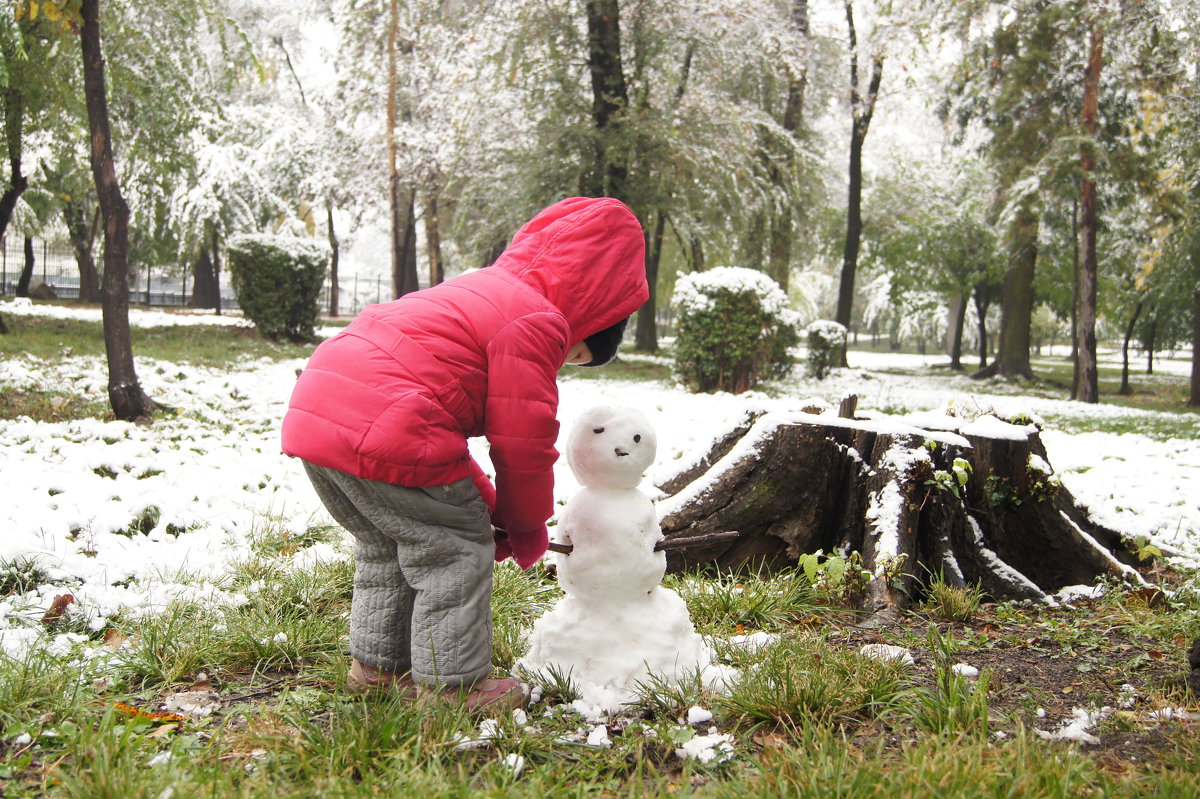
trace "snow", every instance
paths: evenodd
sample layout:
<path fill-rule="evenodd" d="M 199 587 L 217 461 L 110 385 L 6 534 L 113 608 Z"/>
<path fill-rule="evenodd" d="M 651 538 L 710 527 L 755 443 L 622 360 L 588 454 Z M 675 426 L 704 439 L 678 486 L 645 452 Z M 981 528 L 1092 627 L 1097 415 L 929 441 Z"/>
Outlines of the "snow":
<path fill-rule="evenodd" d="M 751 294 L 759 296 L 764 313 L 772 317 L 780 315 L 787 305 L 787 297 L 776 282 L 760 271 L 743 267 L 720 266 L 700 272 L 694 272 L 682 275 L 677 280 L 671 303 L 685 315 L 699 313 L 713 309 L 715 301 L 711 294 L 727 293 L 736 295 Z"/>
<path fill-rule="evenodd" d="M 914 665 L 915 661 L 910 651 L 903 647 L 878 643 L 863 645 L 860 649 L 860 654 L 870 659 L 882 661 L 893 661 L 908 666 Z"/>
<path fill-rule="evenodd" d="M 1036 735 L 1045 740 L 1060 740 L 1073 741 L 1085 744 L 1096 745 L 1100 743 L 1099 739 L 1087 731 L 1097 726 L 1106 714 L 1107 709 L 1095 710 L 1089 710 L 1077 707 L 1072 710 L 1072 717 L 1062 723 L 1058 730 L 1050 731 L 1035 729 Z"/>
<path fill-rule="evenodd" d="M 176 416 L 145 426 L 90 420 L 46 424 L 20 418 L 0 424 L 0 466 L 4 475 L 4 502 L 0 504 L 0 564 L 31 558 L 48 574 L 41 584 L 0 599 L 0 651 L 15 655 L 35 646 L 71 649 L 71 639 L 44 635 L 39 621 L 55 597 L 70 592 L 76 599 L 67 609 L 98 631 L 118 615 L 152 614 L 181 599 L 238 606 L 248 598 L 228 585 L 231 565 L 244 559 L 265 534 L 286 531 L 300 539 L 311 527 L 331 524 L 298 464 L 279 453 L 278 428 L 300 361 L 244 361 L 222 370 L 138 358 L 138 376 L 150 396 L 179 410 Z M 780 395 L 691 394 L 675 384 L 579 378 L 568 368 L 559 383 L 563 438 L 585 409 L 601 404 L 637 406 L 658 434 L 659 452 L 642 480 L 643 491 L 702 459 L 715 437 L 742 422 L 749 407 L 772 414 L 742 446 L 750 447 L 766 427 L 817 401 L 830 408 L 845 394 L 858 394 L 860 415 L 875 416 L 881 429 L 903 426 L 891 414 L 908 413 L 907 426 L 940 419 L 947 436 L 958 436 L 974 424 L 1024 437 L 1026 428 L 993 420 L 992 411 L 1006 418 L 1114 418 L 1148 422 L 1178 416 L 1041 398 L 983 394 L 990 384 L 871 371 L 882 366 L 899 371 L 944 362 L 944 358 L 853 352 L 851 369 L 837 370 L 822 383 L 796 379 L 779 388 Z M 1148 539 L 1183 564 L 1200 564 L 1200 423 L 1196 435 L 1162 441 L 1137 433 L 1067 433 L 1048 427 L 1041 433 L 1055 474 L 1101 523 Z M 21 390 L 56 388 L 103 399 L 107 380 L 103 359 L 71 356 L 53 364 L 26 357 L 0 360 L 0 385 Z M 239 317 L 130 309 L 134 326 L 177 324 L 247 324 Z M 71 316 L 99 320 L 99 311 L 11 301 L 0 303 L 0 314 Z M 290 556 L 299 564 L 349 557 L 345 536 L 304 548 Z M 581 488 L 562 458 L 555 468 L 555 499 L 563 504 Z M 488 470 L 487 443 L 473 439 L 471 451 Z M 675 500 L 657 503 L 660 519 Z M 1163 360 L 1164 372 L 1180 366 Z M 130 528 L 143 519 L 144 530 Z"/>
<path fill-rule="evenodd" d="M 734 756 L 733 739 L 731 735 L 719 733 L 713 727 L 711 733 L 704 735 L 696 735 L 676 748 L 675 753 L 681 759 L 694 759 L 703 764 L 720 763 L 730 759 Z"/>

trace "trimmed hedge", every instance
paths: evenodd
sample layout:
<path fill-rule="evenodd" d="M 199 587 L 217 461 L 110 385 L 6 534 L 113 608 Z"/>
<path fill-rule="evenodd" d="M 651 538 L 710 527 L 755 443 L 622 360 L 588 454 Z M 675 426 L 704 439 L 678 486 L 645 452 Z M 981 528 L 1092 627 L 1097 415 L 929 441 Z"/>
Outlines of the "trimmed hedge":
<path fill-rule="evenodd" d="M 822 380 L 838 365 L 847 340 L 847 329 L 839 323 L 831 320 L 819 320 L 810 324 L 805 330 L 808 348 L 807 363 L 809 374 L 817 380 Z"/>
<path fill-rule="evenodd" d="M 275 339 L 285 338 L 297 342 L 313 340 L 319 311 L 318 302 L 330 256 L 329 247 L 322 242 L 295 237 L 264 234 L 243 234 L 231 238 L 227 245 L 227 262 L 240 307 L 264 337 Z"/>
<path fill-rule="evenodd" d="M 787 306 L 786 297 L 778 285 L 763 273 L 740 267 L 719 267 L 704 272 L 685 275 L 678 279 L 672 301 L 677 312 L 676 369 L 681 380 L 693 390 L 701 392 L 724 391 L 739 393 L 755 387 L 761 379 L 786 376 L 794 362 L 791 350 L 799 341 L 796 316 Z"/>

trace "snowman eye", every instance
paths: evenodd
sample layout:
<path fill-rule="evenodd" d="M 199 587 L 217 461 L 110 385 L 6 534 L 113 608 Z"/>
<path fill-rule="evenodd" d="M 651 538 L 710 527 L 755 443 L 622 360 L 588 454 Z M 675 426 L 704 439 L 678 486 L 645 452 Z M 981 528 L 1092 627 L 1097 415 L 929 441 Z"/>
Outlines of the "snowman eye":
<path fill-rule="evenodd" d="M 598 434 L 600 434 L 604 432 L 605 428 L 603 427 L 598 427 L 593 429 L 593 433 Z"/>
<path fill-rule="evenodd" d="M 641 438 L 640 434 L 635 434 L 633 438 L 633 439 L 635 443 L 639 443 L 641 439 Z"/>

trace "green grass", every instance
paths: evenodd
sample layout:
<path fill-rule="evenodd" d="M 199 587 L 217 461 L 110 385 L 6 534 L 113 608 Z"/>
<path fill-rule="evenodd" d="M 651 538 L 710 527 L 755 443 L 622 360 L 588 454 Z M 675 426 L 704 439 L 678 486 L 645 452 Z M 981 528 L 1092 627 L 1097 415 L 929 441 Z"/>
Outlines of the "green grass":
<path fill-rule="evenodd" d="M 183 325 L 166 327 L 132 328 L 131 334 L 135 356 L 202 366 L 223 366 L 237 361 L 264 358 L 279 360 L 308 357 L 313 346 L 265 340 L 252 329 L 225 325 Z M 45 360 L 53 360 L 68 356 L 104 357 L 105 349 L 102 326 L 97 322 L 9 314 L 4 317 L 11 333 L 0 337 L 0 357 L 11 358 L 32 357 Z"/>
<path fill-rule="evenodd" d="M 72 624 L 40 633 L 48 638 L 72 629 L 82 641 L 49 652 L 39 644 L 0 659 L 0 781 L 6 797 L 159 797 L 170 786 L 174 796 L 665 796 L 1121 796 L 1183 795 L 1200 775 L 1196 723 L 1155 724 L 1134 713 L 1110 717 L 1105 747 L 1087 748 L 1040 740 L 1032 730 L 1057 726 L 1032 714 L 1036 706 L 1054 707 L 1056 719 L 1085 697 L 1063 697 L 1061 681 L 1037 686 L 1013 681 L 1000 662 L 972 681 L 951 672 L 952 663 L 1006 650 L 1006 640 L 1023 642 L 1010 656 L 1089 664 L 1103 686 L 1135 682 L 1146 707 L 1197 705 L 1148 674 L 1153 658 L 1129 659 L 1140 650 L 1182 658 L 1183 639 L 1200 613 L 1197 575 L 1174 575 L 1182 589 L 1170 603 L 1154 605 L 1116 586 L 1084 610 L 982 605 L 965 624 L 908 614 L 885 638 L 913 650 L 916 667 L 859 655 L 860 643 L 881 639 L 836 608 L 814 603 L 802 573 L 721 577 L 693 574 L 671 578 L 701 629 L 726 636 L 740 628 L 775 630 L 779 641 L 758 651 L 719 647 L 738 674 L 726 692 L 712 692 L 697 677 L 677 684 L 647 679 L 630 714 L 609 720 L 611 747 L 587 747 L 581 735 L 592 727 L 563 705 L 565 690 L 531 710 L 529 722 L 502 718 L 491 736 L 465 749 L 459 742 L 480 737 L 478 724 L 452 702 L 417 705 L 389 695 L 357 696 L 346 691 L 346 623 L 352 583 L 348 558 L 299 568 L 290 556 L 317 542 L 343 547 L 345 536 L 334 528 L 314 528 L 298 536 L 265 519 L 245 559 L 232 569 L 223 588 L 243 595 L 242 602 L 184 601 L 144 617 L 116 618 L 105 631 Z M 499 670 L 510 665 L 534 619 L 560 595 L 548 574 L 498 568 L 493 598 Z M 221 701 L 213 714 L 186 719 L 131 717 L 126 706 L 154 714 L 173 693 L 189 690 L 203 674 Z M 711 727 L 730 737 L 733 758 L 708 764 L 678 759 L 673 750 Z M 9 601 L 18 598 L 40 567 L 14 561 L 3 568 Z M 694 704 L 712 709 L 715 720 L 690 727 L 680 719 Z M 1065 667 L 1071 685 L 1083 684 L 1076 669 Z M 519 775 L 505 761 L 512 756 L 524 761 Z"/>

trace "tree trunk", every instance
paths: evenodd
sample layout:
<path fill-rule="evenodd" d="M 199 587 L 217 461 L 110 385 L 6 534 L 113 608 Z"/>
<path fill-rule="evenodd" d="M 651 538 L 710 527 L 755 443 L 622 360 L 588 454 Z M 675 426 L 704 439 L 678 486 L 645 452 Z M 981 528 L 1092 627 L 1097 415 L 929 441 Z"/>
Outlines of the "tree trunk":
<path fill-rule="evenodd" d="M 1123 396 L 1127 396 L 1133 394 L 1129 379 L 1129 348 L 1136 324 L 1143 309 L 1143 302 L 1139 300 L 1135 308 L 1127 327 L 1124 338 L 1122 350 L 1123 359 L 1121 383 L 1117 393 Z"/>
<path fill-rule="evenodd" d="M 986 324 L 986 315 L 990 304 L 986 295 L 986 289 L 981 285 L 977 285 L 973 291 L 973 300 L 977 315 L 977 330 L 979 350 L 979 369 L 983 371 L 987 367 L 988 347 L 988 334 Z"/>
<path fill-rule="evenodd" d="M 1082 263 L 1080 278 L 1078 352 L 1079 387 L 1076 398 L 1083 402 L 1098 403 L 1099 397 L 1095 329 L 1097 293 L 1097 255 L 1096 248 L 1097 220 L 1094 146 L 1096 134 L 1100 75 L 1103 59 L 1103 31 L 1098 22 L 1092 25 L 1088 62 L 1084 80 L 1082 120 L 1086 140 L 1083 146 L 1081 156 L 1080 216 Z"/>
<path fill-rule="evenodd" d="M 94 258 L 94 234 L 99 220 L 94 217 L 90 226 L 80 203 L 72 200 L 64 203 L 63 216 L 74 251 L 80 276 L 79 301 L 84 302 L 96 302 L 101 300 L 100 277 Z"/>
<path fill-rule="evenodd" d="M 1158 311 L 1156 306 L 1152 312 L 1148 328 L 1146 340 L 1146 352 L 1147 360 L 1146 375 L 1153 375 L 1153 368 L 1154 356 L 1156 345 L 1157 320 L 1156 318 Z"/>
<path fill-rule="evenodd" d="M 950 328 L 951 332 L 950 353 L 950 368 L 956 371 L 962 371 L 964 368 L 962 364 L 962 355 L 966 310 L 968 297 L 964 294 L 958 294 L 952 306 L 952 312 L 953 316 Z"/>
<path fill-rule="evenodd" d="M 209 249 L 206 245 L 201 250 L 193 265 L 193 287 L 192 296 L 188 303 L 188 307 L 195 308 L 216 308 L 218 303 L 218 288 Z"/>
<path fill-rule="evenodd" d="M 440 221 L 437 196 L 431 192 L 427 200 L 427 207 L 425 213 L 426 248 L 429 264 L 429 286 L 436 285 L 444 281 L 444 273 L 440 241 Z"/>
<path fill-rule="evenodd" d="M 419 290 L 417 263 L 415 206 L 415 193 L 410 187 L 402 186 L 399 176 L 395 174 L 392 187 L 392 205 L 393 291 L 395 299 Z"/>
<path fill-rule="evenodd" d="M 1190 389 L 1187 405 L 1191 407 L 1200 406 L 1200 290 L 1193 292 L 1192 333 L 1192 357 Z"/>
<path fill-rule="evenodd" d="M 399 91 L 398 51 L 401 46 L 399 39 L 400 9 L 399 0 L 391 0 L 389 4 L 389 20 L 387 42 L 387 135 L 389 166 L 389 198 L 391 217 L 391 245 L 393 294 L 396 299 L 419 289 L 416 267 L 415 202 L 414 192 L 401 178 L 398 167 L 399 144 L 396 135 L 396 129 L 401 113 Z"/>
<path fill-rule="evenodd" d="M 331 251 L 330 280 L 329 313 L 330 317 L 337 317 L 339 312 L 339 276 L 338 272 L 339 266 L 340 247 L 334 224 L 332 202 L 327 202 L 327 233 Z"/>
<path fill-rule="evenodd" d="M 655 216 L 652 235 L 648 232 L 645 258 L 647 281 L 649 288 L 649 300 L 638 310 L 635 335 L 635 348 L 640 351 L 657 352 L 658 348 L 656 311 L 657 303 L 657 280 L 665 230 L 666 214 L 660 210 Z"/>
<path fill-rule="evenodd" d="M 960 432 L 932 429 L 901 432 L 896 424 L 778 411 L 756 417 L 749 414 L 737 428 L 719 439 L 696 467 L 659 486 L 669 497 L 658 502 L 662 530 L 667 539 L 732 530 L 740 531 L 738 539 L 668 552 L 668 568 L 677 572 L 703 563 L 730 570 L 751 563 L 781 569 L 812 553 L 859 553 L 872 578 L 856 604 L 875 613 L 918 602 L 930 575 L 942 575 L 954 586 L 977 584 L 993 599 L 1041 599 L 1066 585 L 1089 584 L 1102 575 L 1142 583 L 1118 532 L 1095 523 L 1052 474 L 1036 427 L 998 423 L 960 425 Z M 954 475 L 965 474 L 963 462 L 969 463 L 969 476 L 962 486 Z"/>
<path fill-rule="evenodd" d="M 1011 235 L 1009 267 L 1004 280 L 1001 308 L 1000 339 L 994 369 L 985 369 L 974 376 L 983 377 L 995 375 L 1008 379 L 1033 379 L 1030 361 L 1030 340 L 1033 300 L 1033 283 L 1038 252 L 1037 240 L 1039 217 L 1030 209 L 1023 209 L 1019 214 Z"/>
<path fill-rule="evenodd" d="M 23 239 L 23 266 L 17 284 L 15 292 L 15 296 L 28 298 L 31 284 L 35 267 L 35 255 L 31 237 L 25 236 Z"/>
<path fill-rule="evenodd" d="M 28 186 L 28 179 L 23 175 L 22 163 L 24 97 L 20 89 L 11 87 L 4 90 L 5 140 L 10 166 L 9 188 L 0 197 L 0 239 L 3 239 L 19 198 Z"/>
<path fill-rule="evenodd" d="M 148 418 L 156 406 L 142 390 L 135 373 L 128 310 L 128 233 L 129 209 L 121 193 L 113 158 L 100 31 L 99 0 L 83 0 L 81 8 L 82 21 L 81 38 L 85 94 L 91 143 L 91 165 L 104 222 L 105 240 L 102 309 L 104 335 L 109 373 L 108 394 L 114 414 L 119 420 L 132 421 Z"/>
<path fill-rule="evenodd" d="M 628 91 L 621 60 L 621 37 L 618 0 L 587 0 L 586 7 L 588 34 L 588 62 L 592 91 L 592 118 L 596 133 L 596 160 L 594 174 L 589 191 L 593 196 L 610 196 L 628 202 L 628 157 L 623 146 L 623 115 L 628 106 Z"/>
<path fill-rule="evenodd" d="M 1073 200 L 1071 223 L 1072 263 L 1072 296 L 1070 310 L 1070 361 L 1072 365 L 1072 380 L 1069 398 L 1074 401 L 1078 395 L 1080 380 L 1079 335 L 1079 318 L 1081 271 L 1078 196 Z"/>
<path fill-rule="evenodd" d="M 858 68 L 857 38 L 852 3 L 848 0 L 845 4 L 849 35 L 850 59 L 850 104 L 852 120 L 848 174 L 848 191 L 847 224 L 835 317 L 835 320 L 850 330 L 854 287 L 862 228 L 861 205 L 862 183 L 862 154 L 882 79 L 883 58 L 877 55 L 873 60 L 871 75 L 865 99 L 860 92 Z M 847 366 L 846 347 L 842 347 L 841 366 Z"/>
<path fill-rule="evenodd" d="M 220 259 L 220 229 L 214 226 L 211 235 L 211 261 L 213 285 L 213 307 L 216 315 L 220 316 L 222 309 L 222 301 L 220 283 L 221 260 Z"/>

